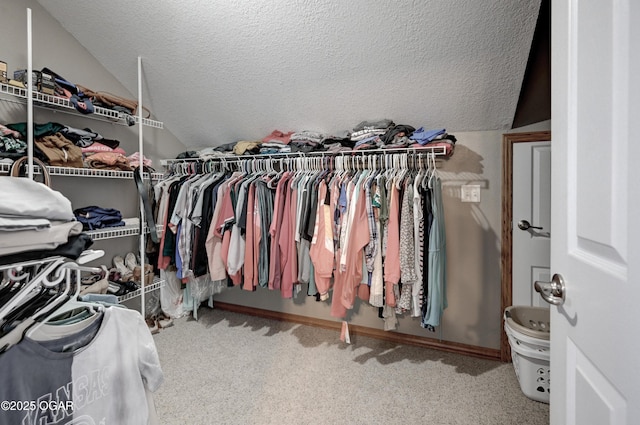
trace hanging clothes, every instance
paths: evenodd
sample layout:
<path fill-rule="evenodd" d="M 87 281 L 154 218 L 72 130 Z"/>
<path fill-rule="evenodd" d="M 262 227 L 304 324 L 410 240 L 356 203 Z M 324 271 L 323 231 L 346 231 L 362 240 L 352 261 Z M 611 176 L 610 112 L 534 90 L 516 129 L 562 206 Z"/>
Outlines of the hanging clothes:
<path fill-rule="evenodd" d="M 428 264 L 428 281 L 426 310 L 422 319 L 422 326 L 433 331 L 435 327 L 440 325 L 441 316 L 444 310 L 448 306 L 446 294 L 446 240 L 444 222 L 444 213 L 441 194 L 441 182 L 439 177 L 435 176 L 431 182 L 432 195 L 431 198 L 431 210 L 433 214 L 432 226 L 430 230 Z"/>
<path fill-rule="evenodd" d="M 161 240 L 161 269 L 177 268 L 178 275 L 186 285 L 202 284 L 202 277 L 214 282 L 215 293 L 229 286 L 239 285 L 246 291 L 255 291 L 258 286 L 279 292 L 283 298 L 295 298 L 306 285 L 308 294 L 321 302 L 331 301 L 331 317 L 344 319 L 358 298 L 380 309 L 387 330 L 396 329 L 398 314 L 420 317 L 422 326 L 433 331 L 438 326 L 446 304 L 446 249 L 440 179 L 432 163 L 427 161 L 428 168 L 414 164 L 409 167 L 407 153 L 382 155 L 379 161 L 343 157 L 329 163 L 304 158 L 281 163 L 277 171 L 270 160 L 253 159 L 239 163 L 235 172 L 223 167 L 204 174 L 172 175 L 156 187 L 159 222 L 164 222 L 166 231 Z"/>

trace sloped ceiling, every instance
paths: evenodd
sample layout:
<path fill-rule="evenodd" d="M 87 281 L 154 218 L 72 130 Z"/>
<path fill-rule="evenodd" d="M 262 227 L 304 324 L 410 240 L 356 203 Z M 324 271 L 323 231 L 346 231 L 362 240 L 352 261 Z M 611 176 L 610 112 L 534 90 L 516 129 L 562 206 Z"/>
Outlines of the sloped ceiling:
<path fill-rule="evenodd" d="M 187 146 L 206 146 L 261 138 L 277 128 L 283 131 L 311 130 L 334 134 L 353 128 L 359 121 L 392 118 L 396 123 L 460 131 L 509 129 L 513 121 L 539 9 L 540 0 L 419 0 L 398 2 L 391 0 L 282 0 L 278 1 L 210 0 L 153 1 L 149 0 L 38 0 L 42 5 L 133 94 L 137 94 L 137 56 L 143 57 L 144 101 L 159 121 Z"/>

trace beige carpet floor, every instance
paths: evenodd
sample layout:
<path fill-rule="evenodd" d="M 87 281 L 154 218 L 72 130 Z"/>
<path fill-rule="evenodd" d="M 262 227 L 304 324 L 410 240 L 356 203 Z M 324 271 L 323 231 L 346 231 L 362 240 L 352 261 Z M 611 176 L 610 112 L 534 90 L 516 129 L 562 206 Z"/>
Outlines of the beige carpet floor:
<path fill-rule="evenodd" d="M 521 391 L 512 365 L 412 346 L 396 344 L 366 337 L 352 337 L 351 345 L 341 342 L 336 331 L 204 308 L 199 309 L 199 321 L 187 317 L 175 320 L 175 324 L 154 336 L 166 380 L 154 396 L 158 414 L 163 425 L 256 424 L 334 424 L 541 425 L 549 423 L 549 405 L 528 399 Z"/>

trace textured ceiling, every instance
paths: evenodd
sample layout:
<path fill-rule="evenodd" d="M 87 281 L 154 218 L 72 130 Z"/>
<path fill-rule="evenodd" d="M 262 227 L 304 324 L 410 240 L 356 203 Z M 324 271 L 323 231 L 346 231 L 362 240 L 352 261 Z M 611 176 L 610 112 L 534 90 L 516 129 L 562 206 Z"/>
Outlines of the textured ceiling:
<path fill-rule="evenodd" d="M 268 1 L 230 0 L 136 0 L 38 0 L 46 10 L 135 95 L 137 91 L 137 56 L 143 56 L 144 101 L 167 129 L 188 146 L 217 145 L 234 141 L 261 138 L 277 128 L 283 131 L 311 130 L 334 134 L 354 127 L 359 121 L 392 118 L 396 123 L 460 131 L 508 129 L 513 121 L 538 12 L 540 0 L 419 0 L 398 2 L 394 0 L 292 0 Z"/>

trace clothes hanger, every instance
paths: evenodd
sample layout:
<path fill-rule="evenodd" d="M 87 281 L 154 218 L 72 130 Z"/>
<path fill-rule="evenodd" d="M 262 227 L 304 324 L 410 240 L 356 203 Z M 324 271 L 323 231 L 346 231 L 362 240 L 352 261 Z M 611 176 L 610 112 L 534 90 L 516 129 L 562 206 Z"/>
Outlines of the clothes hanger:
<path fill-rule="evenodd" d="M 36 323 L 36 317 L 33 315 L 26 318 L 19 323 L 12 329 L 0 338 L 0 354 L 12 346 L 20 342 L 23 338 L 27 330 Z M 69 288 L 67 285 L 64 290 L 53 297 L 51 301 L 43 306 L 40 311 L 48 311 L 62 305 L 65 301 Z M 62 302 L 58 301 L 62 299 Z M 38 314 L 39 312 L 34 313 Z"/>
<path fill-rule="evenodd" d="M 64 325 L 66 330 L 70 332 L 77 332 L 87 327 L 101 316 L 105 308 L 102 304 L 78 300 L 81 288 L 81 271 L 97 273 L 101 270 L 97 268 L 80 266 L 76 263 L 70 262 L 62 265 L 59 269 L 63 269 L 66 276 L 66 286 L 69 288 L 76 287 L 70 297 L 64 297 L 63 302 L 59 303 L 52 307 L 39 311 L 36 317 L 30 318 L 31 325 L 27 324 L 21 326 L 22 332 L 25 336 L 30 337 L 39 329 L 44 325 L 54 320 L 69 313 L 74 313 L 74 317 L 82 317 L 79 322 L 69 325 Z M 72 271 L 75 275 L 75 285 L 72 285 L 71 280 Z"/>
<path fill-rule="evenodd" d="M 362 188 L 362 184 L 367 181 L 367 179 L 370 175 L 372 171 L 370 167 L 366 167 L 366 164 L 367 158 L 363 152 L 360 156 L 358 156 L 356 161 L 357 169 L 357 174 L 356 187 Z"/>
<path fill-rule="evenodd" d="M 65 260 L 60 257 L 49 263 L 40 269 L 39 273 L 23 285 L 16 295 L 15 295 L 5 304 L 0 309 L 0 323 L 4 323 L 7 314 L 31 296 L 31 292 L 41 284 L 46 282 L 52 287 L 60 283 L 65 276 L 54 275 L 55 280 L 53 282 L 48 280 L 48 278 Z"/>
<path fill-rule="evenodd" d="M 280 173 L 273 165 L 273 161 L 275 160 L 270 159 L 267 165 L 269 171 L 268 172 L 266 176 L 265 176 L 267 180 L 267 187 L 271 189 L 276 189 L 278 181 L 279 181 L 280 177 Z M 275 159 L 276 162 L 279 159 Z M 280 164 L 280 168 L 281 170 L 281 166 Z"/>
<path fill-rule="evenodd" d="M 23 266 L 19 266 L 16 268 L 11 268 L 4 271 L 4 284 L 2 288 L 0 288 L 0 305 L 4 305 L 9 300 L 19 291 L 24 282 L 28 281 L 29 277 L 37 273 L 37 266 L 31 266 L 26 268 Z"/>
<path fill-rule="evenodd" d="M 3 272 L 5 284 L 0 290 L 0 305 L 3 308 L 7 306 L 8 301 L 22 289 L 25 283 L 29 281 L 32 276 L 36 276 L 41 269 L 52 262 L 63 258 L 55 256 L 44 259 L 34 260 L 29 260 L 0 267 L 0 271 Z M 0 319 L 0 324 L 3 322 Z"/>
<path fill-rule="evenodd" d="M 71 293 L 71 287 L 69 269 L 71 266 L 93 272 L 100 269 L 83 267 L 71 262 L 66 263 L 62 260 L 53 263 L 34 278 L 27 286 L 29 288 L 29 293 L 36 288 L 41 287 L 45 290 L 57 287 L 63 280 L 65 281 L 64 290 L 55 294 L 53 298 L 31 316 L 23 320 L 9 332 L 0 338 L 0 353 L 21 341 L 27 331 L 33 327 L 33 325 L 45 316 L 48 318 L 55 313 L 57 316 L 60 307 L 67 305 L 69 299 L 67 295 Z M 33 298 L 27 300 L 22 291 L 21 292 L 22 296 L 18 298 L 27 302 L 31 302 Z M 77 283 L 78 287 L 76 292 L 79 293 L 80 287 L 80 278 L 78 274 Z M 3 318 L 7 318 L 10 314 L 5 314 Z M 13 308 L 9 311 L 13 312 Z"/>
<path fill-rule="evenodd" d="M 271 178 L 267 183 L 267 187 L 270 189 L 275 189 L 278 187 L 278 183 L 282 177 L 284 173 L 284 162 L 283 158 L 279 158 L 275 161 L 278 161 L 278 169 L 276 170 L 272 163 L 270 165 L 273 172 L 273 176 Z"/>
<path fill-rule="evenodd" d="M 347 175 L 349 178 L 353 177 L 354 173 L 355 173 L 356 169 L 355 155 L 353 154 L 350 156 L 346 158 L 348 158 L 347 163 Z"/>
<path fill-rule="evenodd" d="M 5 270 L 5 275 L 8 280 L 5 286 L 1 289 L 0 300 L 0 305 L 6 305 L 7 301 L 17 294 L 29 280 L 31 276 L 36 276 L 42 264 L 33 262 L 13 264 L 10 268 Z M 18 309 L 28 311 L 28 306 L 25 304 L 34 304 L 34 307 L 38 306 L 32 301 L 41 295 L 43 295 L 41 290 L 39 294 L 35 290 L 27 294 L 27 298 L 23 299 L 22 306 L 11 311 L 6 317 L 7 321 L 13 320 L 8 316 L 16 317 L 16 312 L 19 316 Z M 6 323 L 0 323 L 2 327 Z M 49 261 L 45 260 L 45 263 Z"/>
<path fill-rule="evenodd" d="M 23 284 L 19 290 L 13 297 L 0 307 L 0 323 L 4 323 L 7 315 L 19 305 L 28 300 L 33 296 L 33 291 L 40 286 L 45 286 L 51 288 L 60 284 L 65 277 L 62 272 L 64 264 L 84 264 L 88 262 L 102 257 L 104 254 L 104 250 L 86 250 L 73 262 L 69 262 L 63 257 L 52 257 L 45 260 L 38 260 L 46 262 L 40 267 L 37 273 L 30 274 L 24 273 L 20 276 L 16 276 L 14 271 L 20 272 L 25 265 L 34 265 L 39 264 L 35 261 L 21 263 L 8 271 L 15 280 L 24 280 L 30 276 L 34 277 Z"/>
<path fill-rule="evenodd" d="M 76 310 L 87 310 L 92 314 L 89 318 L 96 314 L 104 311 L 104 305 L 97 303 L 82 301 L 79 298 L 81 287 L 80 271 L 95 273 L 100 273 L 100 268 L 83 267 L 73 263 L 67 263 L 61 267 L 66 267 L 67 277 L 67 282 L 71 287 L 71 270 L 75 271 L 75 290 L 69 299 L 60 305 L 59 308 L 54 308 L 48 311 L 43 311 L 34 319 L 39 323 L 28 330 L 26 335 L 29 336 L 43 325 L 48 322 L 57 317 Z"/>
<path fill-rule="evenodd" d="M 316 184 L 320 182 L 320 180 L 324 179 L 325 177 L 329 172 L 328 166 L 326 161 L 325 160 L 324 152 L 317 160 L 318 162 L 318 171 L 316 175 L 315 180 Z"/>
<path fill-rule="evenodd" d="M 400 156 L 399 160 L 401 169 L 395 181 L 396 189 L 401 189 L 403 183 L 408 171 L 407 157 L 406 154 L 399 154 Z"/>
<path fill-rule="evenodd" d="M 332 158 L 332 170 L 333 168 L 332 175 L 332 179 L 334 179 L 341 173 L 342 156 L 337 156 Z"/>
<path fill-rule="evenodd" d="M 429 163 L 430 171 L 430 176 L 428 180 L 428 184 L 427 185 L 429 189 L 433 189 L 433 182 L 434 176 L 437 180 L 440 177 L 437 175 L 437 171 L 435 159 L 435 154 L 434 152 L 430 152 L 428 158 L 430 159 Z"/>
<path fill-rule="evenodd" d="M 423 179 L 424 175 L 423 157 L 422 157 L 419 153 L 415 159 L 415 163 L 416 171 L 414 181 L 414 187 L 421 187 L 421 183 Z"/>
<path fill-rule="evenodd" d="M 368 157 L 368 163 L 369 161 L 368 167 L 370 171 L 369 175 L 365 181 L 365 185 L 370 191 L 373 183 L 376 179 L 379 174 L 379 172 L 377 164 L 378 156 L 376 155 L 372 155 Z"/>
<path fill-rule="evenodd" d="M 397 168 L 397 154 L 387 154 L 385 161 L 386 161 L 386 170 L 384 173 L 386 190 L 389 191 L 393 182 L 393 177 L 396 172 Z"/>
<path fill-rule="evenodd" d="M 429 159 L 428 154 L 422 154 L 421 158 L 422 158 L 421 170 L 422 174 L 420 182 L 420 186 L 422 189 L 426 189 L 427 187 L 428 180 L 430 173 Z"/>
<path fill-rule="evenodd" d="M 31 297 L 27 299 L 21 304 L 7 314 L 4 322 L 0 326 L 0 335 L 6 335 L 18 324 L 27 318 L 31 317 L 50 302 L 55 302 L 57 295 L 48 288 L 43 286 L 31 292 Z"/>
<path fill-rule="evenodd" d="M 386 187 L 387 191 L 391 190 L 392 184 L 393 186 L 395 177 L 399 171 L 398 154 L 390 154 L 389 161 L 389 165 L 385 173 L 386 183 Z"/>
<path fill-rule="evenodd" d="M 304 171 L 304 165 L 302 162 L 303 158 L 299 156 L 294 159 L 294 164 L 295 170 L 293 180 L 296 181 Z"/>

